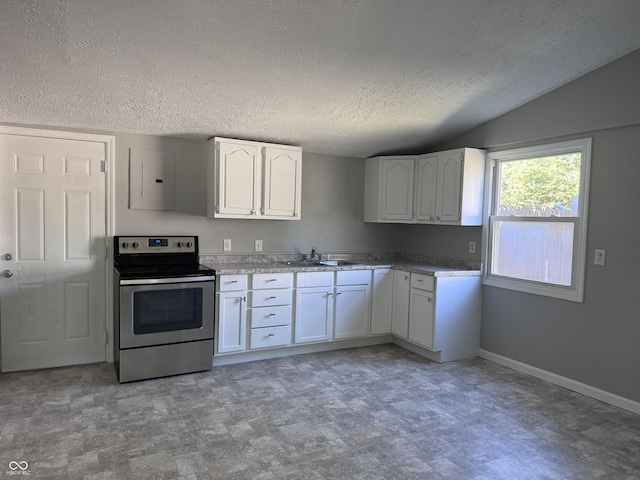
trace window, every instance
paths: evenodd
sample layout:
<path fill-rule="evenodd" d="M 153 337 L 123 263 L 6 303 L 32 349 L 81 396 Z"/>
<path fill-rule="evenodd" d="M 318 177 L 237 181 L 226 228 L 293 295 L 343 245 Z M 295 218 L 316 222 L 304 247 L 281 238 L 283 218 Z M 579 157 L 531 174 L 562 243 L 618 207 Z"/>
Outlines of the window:
<path fill-rule="evenodd" d="M 586 245 L 587 206 L 591 139 L 582 139 L 555 144 L 489 153 L 487 196 L 490 200 L 484 225 L 486 267 L 483 284 L 582 302 Z"/>

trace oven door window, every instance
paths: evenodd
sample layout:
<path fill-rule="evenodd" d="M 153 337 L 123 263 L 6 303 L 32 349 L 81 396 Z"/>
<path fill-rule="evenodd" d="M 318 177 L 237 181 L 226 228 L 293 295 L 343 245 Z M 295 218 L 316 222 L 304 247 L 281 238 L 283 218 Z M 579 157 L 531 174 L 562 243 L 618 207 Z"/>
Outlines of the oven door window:
<path fill-rule="evenodd" d="M 203 293 L 201 288 L 186 288 L 182 289 L 138 291 L 133 293 L 133 330 L 135 335 L 181 330 L 202 328 L 202 297 Z"/>

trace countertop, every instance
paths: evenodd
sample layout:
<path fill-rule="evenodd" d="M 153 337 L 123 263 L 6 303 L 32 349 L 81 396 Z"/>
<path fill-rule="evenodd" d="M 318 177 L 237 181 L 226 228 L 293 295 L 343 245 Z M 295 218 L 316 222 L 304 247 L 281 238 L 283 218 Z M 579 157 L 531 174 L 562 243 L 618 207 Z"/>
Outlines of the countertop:
<path fill-rule="evenodd" d="M 234 274 L 250 274 L 296 272 L 343 271 L 388 268 L 438 277 L 467 276 L 481 276 L 483 271 L 476 269 L 468 269 L 436 265 L 404 260 L 365 260 L 347 265 L 325 265 L 303 266 L 288 265 L 284 262 L 211 262 L 201 258 L 201 263 L 216 270 L 217 275 Z"/>

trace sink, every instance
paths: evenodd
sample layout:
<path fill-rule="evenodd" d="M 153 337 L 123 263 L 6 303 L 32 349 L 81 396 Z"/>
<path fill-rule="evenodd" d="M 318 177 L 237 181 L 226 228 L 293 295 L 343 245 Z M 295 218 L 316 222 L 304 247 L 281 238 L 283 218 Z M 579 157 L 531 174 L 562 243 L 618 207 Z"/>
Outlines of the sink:
<path fill-rule="evenodd" d="M 340 260 L 328 260 L 326 261 L 321 261 L 320 264 L 328 266 L 341 266 L 352 265 L 356 265 L 359 263 L 355 262 Z"/>
<path fill-rule="evenodd" d="M 288 262 L 280 262 L 280 263 L 291 266 L 302 267 L 307 267 L 318 266 L 322 264 L 318 262 L 308 261 L 290 261 Z"/>
<path fill-rule="evenodd" d="M 336 266 L 357 265 L 357 262 L 353 262 L 341 260 L 329 260 L 317 262 L 315 261 L 308 261 L 304 260 L 302 261 L 298 261 L 280 262 L 280 263 L 291 266 L 298 267 L 306 267 L 329 266 Z"/>

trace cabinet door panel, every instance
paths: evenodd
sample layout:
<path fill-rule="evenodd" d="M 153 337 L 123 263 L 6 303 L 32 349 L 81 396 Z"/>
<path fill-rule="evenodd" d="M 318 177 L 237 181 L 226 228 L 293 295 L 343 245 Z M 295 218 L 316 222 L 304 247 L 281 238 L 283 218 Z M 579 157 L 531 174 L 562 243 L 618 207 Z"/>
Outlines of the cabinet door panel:
<path fill-rule="evenodd" d="M 295 342 L 300 343 L 326 341 L 332 339 L 333 309 L 333 295 L 330 288 L 303 288 L 296 291 L 295 321 Z"/>
<path fill-rule="evenodd" d="M 378 269 L 374 271 L 373 282 L 372 305 L 371 335 L 382 334 L 387 334 L 391 333 L 392 304 L 393 286 L 393 270 L 389 269 Z"/>
<path fill-rule="evenodd" d="M 230 292 L 228 293 L 220 293 L 218 297 L 218 307 L 219 311 L 217 340 L 218 344 L 218 353 L 236 352 L 245 350 L 246 342 L 246 294 L 243 292 Z"/>
<path fill-rule="evenodd" d="M 412 287 L 410 298 L 409 331 L 409 341 L 433 350 L 434 332 L 434 300 L 433 293 L 413 288 Z"/>
<path fill-rule="evenodd" d="M 335 319 L 334 338 L 338 339 L 358 337 L 364 337 L 367 333 L 367 327 L 370 317 L 370 286 L 360 285 L 358 286 L 350 286 L 340 287 L 336 289 L 335 307 Z"/>
<path fill-rule="evenodd" d="M 463 153 L 453 153 L 439 158 L 438 181 L 438 202 L 437 211 L 438 221 L 450 223 L 459 223 L 460 219 L 461 186 L 462 182 L 462 169 Z"/>
<path fill-rule="evenodd" d="M 381 216 L 382 220 L 390 221 L 397 220 L 411 220 L 413 216 L 413 202 L 414 172 L 415 158 L 391 158 L 383 160 L 381 177 L 382 187 L 381 204 L 382 212 Z"/>
<path fill-rule="evenodd" d="M 271 147 L 265 147 L 263 198 L 263 215 L 267 216 L 300 218 L 301 191 L 300 193 L 302 156 L 300 150 Z"/>
<path fill-rule="evenodd" d="M 419 157 L 416 172 L 416 220 L 423 221 L 436 221 L 437 188 L 438 176 L 438 156 Z"/>
<path fill-rule="evenodd" d="M 259 180 L 261 176 L 261 153 L 258 145 L 219 141 L 217 145 L 219 149 L 217 153 L 218 157 L 217 186 L 218 184 L 217 213 L 223 215 L 241 215 L 252 216 L 257 214 L 257 204 L 259 193 Z"/>
<path fill-rule="evenodd" d="M 392 333 L 397 336 L 406 339 L 408 338 L 409 304 L 410 282 L 409 277 L 409 273 L 400 271 L 394 272 L 393 297 L 392 324 Z"/>

